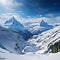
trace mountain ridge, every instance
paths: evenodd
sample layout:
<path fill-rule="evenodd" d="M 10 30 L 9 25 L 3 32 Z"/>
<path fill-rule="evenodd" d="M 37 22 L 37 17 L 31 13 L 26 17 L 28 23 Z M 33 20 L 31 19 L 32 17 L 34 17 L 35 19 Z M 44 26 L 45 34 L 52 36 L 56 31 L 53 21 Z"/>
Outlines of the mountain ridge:
<path fill-rule="evenodd" d="M 15 17 L 12 17 L 5 22 L 5 27 L 9 27 L 7 29 L 11 30 L 17 33 L 22 35 L 24 38 L 25 39 L 27 40 L 28 38 L 32 37 L 32 33 L 27 30 L 22 24 L 15 19 Z"/>

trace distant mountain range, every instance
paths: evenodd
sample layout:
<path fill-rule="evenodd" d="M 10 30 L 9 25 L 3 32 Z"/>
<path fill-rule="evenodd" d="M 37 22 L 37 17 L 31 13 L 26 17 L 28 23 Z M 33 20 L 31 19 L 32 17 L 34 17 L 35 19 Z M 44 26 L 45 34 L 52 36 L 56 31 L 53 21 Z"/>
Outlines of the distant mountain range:
<path fill-rule="evenodd" d="M 35 22 L 37 23 L 31 23 L 30 21 L 29 25 L 27 22 L 25 25 L 28 30 L 34 35 L 36 35 L 48 30 L 53 28 L 54 26 L 49 24 L 43 20 L 39 23 Z"/>

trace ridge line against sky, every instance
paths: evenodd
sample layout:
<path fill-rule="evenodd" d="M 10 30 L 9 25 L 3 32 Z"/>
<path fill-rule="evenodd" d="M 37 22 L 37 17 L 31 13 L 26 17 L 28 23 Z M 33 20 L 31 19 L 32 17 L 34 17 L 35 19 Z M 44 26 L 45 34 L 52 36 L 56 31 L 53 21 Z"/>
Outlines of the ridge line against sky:
<path fill-rule="evenodd" d="M 34 20 L 38 19 L 43 17 L 43 20 L 45 18 L 46 19 L 50 21 L 53 21 L 51 20 L 50 19 L 53 19 L 55 22 L 60 22 L 59 18 L 60 20 L 60 0 L 0 0 L 0 15 L 6 14 L 7 15 L 16 16 L 18 19 L 18 17 L 26 19 L 27 18 L 33 19 Z M 36 18 L 37 19 L 35 19 L 35 18 Z M 56 20 L 54 20 L 54 19 L 55 19 Z M 49 18 L 49 19 L 48 19 L 48 18 Z"/>

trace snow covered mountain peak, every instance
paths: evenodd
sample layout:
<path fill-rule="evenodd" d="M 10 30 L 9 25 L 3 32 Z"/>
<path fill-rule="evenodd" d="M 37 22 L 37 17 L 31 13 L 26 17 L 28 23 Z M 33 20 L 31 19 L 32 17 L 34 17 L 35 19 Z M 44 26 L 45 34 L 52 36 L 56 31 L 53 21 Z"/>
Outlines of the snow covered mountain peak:
<path fill-rule="evenodd" d="M 26 23 L 25 26 L 33 35 L 37 35 L 42 33 L 43 32 L 53 28 L 55 26 L 51 25 L 44 20 L 42 20 L 38 23 L 39 22 L 31 23 Z"/>
<path fill-rule="evenodd" d="M 12 17 L 5 22 L 5 26 L 4 27 L 17 33 L 20 34 L 26 39 L 30 38 L 32 35 L 32 33 L 31 33 L 19 22 L 14 18 L 16 17 Z"/>
<path fill-rule="evenodd" d="M 4 25 L 5 25 L 5 28 L 7 28 L 13 31 L 19 32 L 17 31 L 23 30 L 23 25 L 14 18 L 16 17 L 12 17 L 10 18 L 6 21 Z"/>
<path fill-rule="evenodd" d="M 50 27 L 50 29 L 54 27 L 43 20 L 40 22 L 40 26 L 45 27 L 49 29 Z"/>
<path fill-rule="evenodd" d="M 40 22 L 40 26 L 43 26 L 45 27 L 49 24 L 43 20 Z"/>
<path fill-rule="evenodd" d="M 11 25 L 21 25 L 22 27 L 22 24 L 21 24 L 16 20 L 14 16 L 10 18 L 5 22 L 5 24 L 6 26 Z"/>

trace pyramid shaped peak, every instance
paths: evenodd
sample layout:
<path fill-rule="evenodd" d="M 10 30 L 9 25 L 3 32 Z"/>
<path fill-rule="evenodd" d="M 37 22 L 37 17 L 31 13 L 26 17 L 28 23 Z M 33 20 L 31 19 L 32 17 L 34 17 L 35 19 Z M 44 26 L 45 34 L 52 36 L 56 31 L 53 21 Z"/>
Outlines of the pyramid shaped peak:
<path fill-rule="evenodd" d="M 13 16 L 9 18 L 13 19 L 17 19 Z"/>
<path fill-rule="evenodd" d="M 9 20 L 13 21 L 17 21 L 15 17 L 13 15 Z"/>
<path fill-rule="evenodd" d="M 15 19 L 14 15 L 13 17 L 11 17 L 4 23 L 6 24 L 11 23 L 15 23 L 19 22 Z"/>
<path fill-rule="evenodd" d="M 45 20 L 42 20 L 40 24 L 40 26 L 50 28 L 48 29 L 53 28 L 53 26 L 48 24 Z"/>
<path fill-rule="evenodd" d="M 16 20 L 14 16 L 12 17 L 11 17 L 4 23 L 6 27 L 7 26 L 19 26 L 23 27 L 23 26 L 18 20 L 17 22 L 17 18 Z"/>
<path fill-rule="evenodd" d="M 13 15 L 12 18 L 15 18 Z"/>
<path fill-rule="evenodd" d="M 40 26 L 44 26 L 44 27 L 48 25 L 48 23 L 43 20 L 40 22 Z"/>
<path fill-rule="evenodd" d="M 40 21 L 46 23 L 46 21 L 44 20 Z"/>

